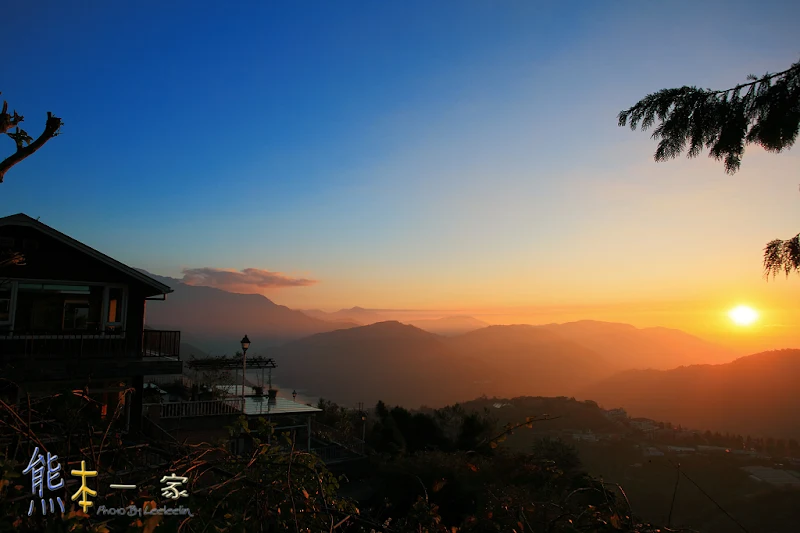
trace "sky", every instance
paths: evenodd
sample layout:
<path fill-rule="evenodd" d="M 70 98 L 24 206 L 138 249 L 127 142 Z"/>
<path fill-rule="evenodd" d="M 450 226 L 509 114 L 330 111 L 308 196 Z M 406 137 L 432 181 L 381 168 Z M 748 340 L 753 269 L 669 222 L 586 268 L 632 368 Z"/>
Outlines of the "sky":
<path fill-rule="evenodd" d="M 766 282 L 762 277 L 762 248 L 773 238 L 789 238 L 800 232 L 800 153 L 796 149 L 777 155 L 748 147 L 740 173 L 731 176 L 707 156 L 655 164 L 650 134 L 617 127 L 616 114 L 657 89 L 686 85 L 726 89 L 754 74 L 781 71 L 800 58 L 800 4 L 793 2 L 549 2 L 520 1 L 360 2 L 195 2 L 18 2 L 3 9 L 8 33 L 1 96 L 23 115 L 28 133 L 39 134 L 48 110 L 65 120 L 61 135 L 8 173 L 0 188 L 0 215 L 24 212 L 121 261 L 158 274 L 264 295 L 289 307 L 411 309 L 432 314 L 468 313 L 491 323 L 547 323 L 585 318 L 679 328 L 744 350 L 800 346 L 800 276 Z M 741 303 L 761 312 L 756 326 L 734 327 L 725 313 Z"/>

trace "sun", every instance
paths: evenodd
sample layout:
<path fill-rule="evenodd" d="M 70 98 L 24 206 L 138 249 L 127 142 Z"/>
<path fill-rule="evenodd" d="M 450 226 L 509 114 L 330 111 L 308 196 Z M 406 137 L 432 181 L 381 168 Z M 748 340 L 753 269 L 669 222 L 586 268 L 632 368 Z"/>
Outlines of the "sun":
<path fill-rule="evenodd" d="M 734 323 L 740 326 L 746 326 L 750 325 L 758 319 L 758 313 L 752 308 L 744 305 L 740 305 L 729 311 L 728 315 Z"/>

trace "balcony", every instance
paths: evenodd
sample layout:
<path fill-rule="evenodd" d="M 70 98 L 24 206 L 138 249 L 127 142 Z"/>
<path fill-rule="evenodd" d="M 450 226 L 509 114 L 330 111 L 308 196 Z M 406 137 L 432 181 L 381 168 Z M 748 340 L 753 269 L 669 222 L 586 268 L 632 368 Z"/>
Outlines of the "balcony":
<path fill-rule="evenodd" d="M 159 330 L 145 329 L 143 333 L 142 352 L 142 357 L 167 357 L 180 359 L 180 331 L 163 331 Z"/>
<path fill-rule="evenodd" d="M 56 379 L 68 374 L 87 373 L 96 377 L 113 377 L 125 375 L 162 374 L 178 374 L 182 372 L 182 365 L 180 361 L 180 331 L 147 330 L 135 333 L 117 330 L 104 333 L 82 333 L 39 331 L 17 331 L 0 334 L 0 363 L 12 370 L 16 370 L 17 379 Z"/>
<path fill-rule="evenodd" d="M 17 331 L 0 335 L 0 354 L 14 358 L 60 359 L 64 358 L 87 359 L 109 359 L 124 358 L 133 359 L 159 357 L 179 359 L 180 347 L 180 331 L 148 330 L 143 331 L 140 344 L 138 335 L 118 330 L 104 333 L 81 333 L 36 331 L 32 332 L 21 332 Z"/>

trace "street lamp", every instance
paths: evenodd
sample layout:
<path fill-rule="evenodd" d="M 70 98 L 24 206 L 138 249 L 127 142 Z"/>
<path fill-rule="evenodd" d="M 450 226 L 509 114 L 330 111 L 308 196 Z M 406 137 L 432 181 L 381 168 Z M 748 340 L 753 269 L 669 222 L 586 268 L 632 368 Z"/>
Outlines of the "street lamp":
<path fill-rule="evenodd" d="M 366 415 L 367 414 L 362 411 L 362 417 L 361 415 L 362 425 L 362 442 L 365 442 L 366 426 L 366 422 L 367 418 Z"/>
<path fill-rule="evenodd" d="M 245 414 L 245 386 L 246 364 L 246 353 L 250 345 L 250 341 L 246 334 L 239 343 L 241 343 L 243 364 L 242 381 L 241 397 L 243 414 Z"/>
<path fill-rule="evenodd" d="M 294 391 L 292 393 L 293 401 L 297 401 L 296 400 L 297 393 L 296 390 L 292 390 Z"/>

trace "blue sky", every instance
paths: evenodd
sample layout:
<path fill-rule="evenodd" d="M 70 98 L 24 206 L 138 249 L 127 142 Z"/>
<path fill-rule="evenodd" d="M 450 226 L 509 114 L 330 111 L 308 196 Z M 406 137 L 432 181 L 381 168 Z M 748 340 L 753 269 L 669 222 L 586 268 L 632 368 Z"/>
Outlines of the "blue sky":
<path fill-rule="evenodd" d="M 318 280 L 316 285 L 266 291 L 272 299 L 296 307 L 372 306 L 377 307 L 530 306 L 588 300 L 595 302 L 674 297 L 700 298 L 738 283 L 760 292 L 760 249 L 767 240 L 797 233 L 797 150 L 778 157 L 750 151 L 740 174 L 726 177 L 720 165 L 706 160 L 653 164 L 654 145 L 645 134 L 616 127 L 616 113 L 653 90 L 686 84 L 714 87 L 733 86 L 748 74 L 781 70 L 800 58 L 800 6 L 795 2 L 554 2 L 241 2 L 234 6 L 209 2 L 60 2 L 14 3 L 3 10 L 8 33 L 2 96 L 24 115 L 29 133 L 40 132 L 46 110 L 64 118 L 63 134 L 9 173 L 0 188 L 0 215 L 23 211 L 125 262 L 178 278 L 184 268 L 260 269 Z M 709 286 L 688 275 L 721 262 L 731 266 Z"/>

